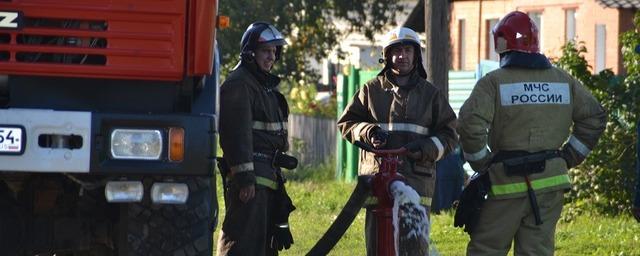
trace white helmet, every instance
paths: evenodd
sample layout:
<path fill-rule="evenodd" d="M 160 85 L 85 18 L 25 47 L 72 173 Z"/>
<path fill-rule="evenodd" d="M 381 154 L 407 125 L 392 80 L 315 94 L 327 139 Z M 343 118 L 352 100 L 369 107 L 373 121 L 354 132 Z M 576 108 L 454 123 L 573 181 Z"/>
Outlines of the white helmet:
<path fill-rule="evenodd" d="M 395 44 L 402 43 L 406 44 L 407 43 L 412 43 L 420 47 L 420 41 L 419 37 L 417 33 L 411 29 L 404 27 L 399 27 L 390 31 L 385 35 L 383 47 L 386 53 L 387 48 Z"/>
<path fill-rule="evenodd" d="M 420 76 L 426 79 L 427 75 L 425 70 L 422 64 L 422 49 L 420 44 L 420 40 L 418 34 L 413 30 L 409 28 L 405 27 L 398 27 L 393 29 L 386 34 L 384 38 L 383 45 L 383 59 L 380 61 L 385 63 L 385 67 L 383 69 L 379 74 L 383 74 L 386 70 L 390 68 L 391 61 L 389 59 L 388 51 L 391 47 L 402 44 L 409 44 L 414 46 L 416 51 L 415 65 L 418 70 Z"/>

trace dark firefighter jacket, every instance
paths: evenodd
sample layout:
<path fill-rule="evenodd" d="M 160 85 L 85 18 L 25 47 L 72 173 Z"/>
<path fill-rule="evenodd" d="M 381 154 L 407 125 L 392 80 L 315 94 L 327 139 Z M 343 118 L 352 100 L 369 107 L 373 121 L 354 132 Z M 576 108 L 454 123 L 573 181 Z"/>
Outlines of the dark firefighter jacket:
<path fill-rule="evenodd" d="M 547 159 L 543 171 L 529 175 L 533 189 L 540 192 L 571 188 L 567 170 L 582 161 L 596 144 L 606 126 L 606 114 L 603 108 L 585 87 L 564 71 L 550 66 L 547 68 L 535 69 L 516 67 L 501 68 L 488 74 L 477 82 L 470 96 L 463 105 L 460 112 L 458 131 L 465 158 L 476 171 L 483 171 L 488 167 L 492 185 L 490 194 L 498 198 L 525 197 L 527 187 L 523 176 L 507 176 L 502 162 L 491 164 L 492 157 L 502 151 L 537 152 L 552 151 L 562 149 L 561 157 L 552 157 Z"/>
<path fill-rule="evenodd" d="M 221 86 L 220 101 L 220 144 L 224 153 L 224 158 L 231 172 L 231 177 L 242 176 L 250 179 L 237 182 L 244 185 L 253 182 L 273 188 L 274 183 L 277 179 L 273 168 L 255 168 L 254 161 L 257 154 L 273 156 L 277 150 L 284 152 L 288 150 L 287 131 L 288 108 L 285 98 L 276 88 L 280 79 L 268 73 L 259 71 L 255 63 L 251 62 L 241 65 L 233 71 Z M 249 174 L 255 174 L 256 181 L 252 179 L 254 175 Z M 248 172 L 243 175 L 237 175 L 244 172 Z"/>
<path fill-rule="evenodd" d="M 394 149 L 402 147 L 411 142 L 418 144 L 422 153 L 420 159 L 410 159 L 402 156 L 402 164 L 399 168 L 399 172 L 407 179 L 408 184 L 418 192 L 423 198 L 423 203 L 429 205 L 434 192 L 435 180 L 435 162 L 451 151 L 457 142 L 457 136 L 455 132 L 455 124 L 456 116 L 441 91 L 421 77 L 414 71 L 407 86 L 399 87 L 394 81 L 391 71 L 387 71 L 368 82 L 357 92 L 352 101 L 346 108 L 338 122 L 338 127 L 344 138 L 351 142 L 360 141 L 371 144 L 372 131 L 378 127 L 390 134 L 384 149 Z M 373 154 L 360 150 L 359 174 L 371 174 L 377 172 L 379 168 Z"/>

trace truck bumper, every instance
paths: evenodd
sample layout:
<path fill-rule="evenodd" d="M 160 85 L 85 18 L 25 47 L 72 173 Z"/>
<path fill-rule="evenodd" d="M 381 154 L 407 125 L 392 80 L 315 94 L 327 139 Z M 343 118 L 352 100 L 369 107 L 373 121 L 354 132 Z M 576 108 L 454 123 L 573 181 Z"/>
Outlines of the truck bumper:
<path fill-rule="evenodd" d="M 82 173 L 108 175 L 140 174 L 145 175 L 213 175 L 215 165 L 216 130 L 215 115 L 172 114 L 128 114 L 98 113 L 75 111 L 59 111 L 39 109 L 0 109 L 0 126 L 15 126 L 24 128 L 23 140 L 25 140 L 23 153 L 0 155 L 1 171 L 25 172 L 66 173 Z M 111 155 L 111 132 L 115 129 L 157 129 L 164 138 L 160 159 L 153 160 L 114 159 Z M 184 128 L 184 158 L 178 162 L 168 161 L 168 145 L 167 134 L 170 127 Z M 81 137 L 81 146 L 77 148 L 45 146 L 42 137 L 51 135 L 74 136 Z"/>

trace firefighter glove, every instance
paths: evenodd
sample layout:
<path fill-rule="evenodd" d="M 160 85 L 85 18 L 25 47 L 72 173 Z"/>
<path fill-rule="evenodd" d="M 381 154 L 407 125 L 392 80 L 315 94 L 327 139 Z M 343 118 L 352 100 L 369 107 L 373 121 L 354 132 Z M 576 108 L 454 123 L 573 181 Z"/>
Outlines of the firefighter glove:
<path fill-rule="evenodd" d="M 273 231 L 273 235 L 271 239 L 271 243 L 270 244 L 271 248 L 276 249 L 279 251 L 289 249 L 294 242 L 288 223 L 283 223 L 281 224 L 276 224 Z"/>
<path fill-rule="evenodd" d="M 569 145 L 565 145 L 565 146 L 560 152 L 560 157 L 564 159 L 567 165 L 567 168 L 571 169 L 572 168 L 578 165 L 583 161 L 584 161 L 585 157 L 581 155 Z"/>
<path fill-rule="evenodd" d="M 386 143 L 389 136 L 389 133 L 385 131 L 378 127 L 377 127 L 373 129 L 372 130 L 370 138 L 372 144 L 374 148 L 378 149 L 383 147 Z"/>
<path fill-rule="evenodd" d="M 284 177 L 280 174 L 278 177 L 279 188 L 276 192 L 274 212 L 274 223 L 276 223 L 275 227 L 273 227 L 271 240 L 270 244 L 271 248 L 279 250 L 288 249 L 294 241 L 289 227 L 288 220 L 290 213 L 296 209 L 287 193 L 284 185 L 285 181 Z"/>

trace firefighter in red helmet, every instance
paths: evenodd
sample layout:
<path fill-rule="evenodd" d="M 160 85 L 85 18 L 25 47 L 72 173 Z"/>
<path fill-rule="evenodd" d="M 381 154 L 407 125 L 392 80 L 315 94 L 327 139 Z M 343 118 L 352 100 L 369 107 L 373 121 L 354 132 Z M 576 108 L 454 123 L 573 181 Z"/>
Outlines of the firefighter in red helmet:
<path fill-rule="evenodd" d="M 495 50 L 499 55 L 508 51 L 516 51 L 534 54 L 539 53 L 540 49 L 539 48 L 538 28 L 528 16 L 528 15 L 518 11 L 516 11 L 508 14 L 496 24 L 492 31 L 495 45 Z"/>
<path fill-rule="evenodd" d="M 500 55 L 500 68 L 488 74 L 477 82 L 470 96 L 461 108 L 457 129 L 466 159 L 475 171 L 488 175 L 490 181 L 488 197 L 477 214 L 478 220 L 474 228 L 467 230 L 471 238 L 467 248 L 467 255 L 507 255 L 513 243 L 514 255 L 554 255 L 554 231 L 563 206 L 564 194 L 571 186 L 567 171 L 582 162 L 596 145 L 605 128 L 606 114 L 602 106 L 583 85 L 564 71 L 552 66 L 546 57 L 540 53 L 537 27 L 526 13 L 515 11 L 503 17 L 493 29 L 495 49 Z"/>
<path fill-rule="evenodd" d="M 218 160 L 219 169 L 223 175 L 226 212 L 218 245 L 217 255 L 278 255 L 278 250 L 289 249 L 293 240 L 288 224 L 289 213 L 295 209 L 284 188 L 284 178 L 280 168 L 295 168 L 296 159 L 281 153 L 288 150 L 287 131 L 288 106 L 285 98 L 277 89 L 280 78 L 270 73 L 273 66 L 280 58 L 283 46 L 287 43 L 282 35 L 274 26 L 264 22 L 255 22 L 246 29 L 241 41 L 240 61 L 221 86 L 220 101 L 220 144 L 224 154 L 223 158 Z"/>

